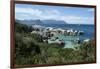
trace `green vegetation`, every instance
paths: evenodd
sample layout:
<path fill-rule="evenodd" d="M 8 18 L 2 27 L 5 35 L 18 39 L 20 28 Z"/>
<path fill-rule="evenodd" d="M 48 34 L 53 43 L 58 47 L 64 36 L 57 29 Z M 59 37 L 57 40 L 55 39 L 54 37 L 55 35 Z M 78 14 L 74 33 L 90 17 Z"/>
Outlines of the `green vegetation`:
<path fill-rule="evenodd" d="M 63 46 L 62 45 L 54 44 L 48 44 L 43 42 L 42 40 L 42 36 L 35 34 L 30 35 L 32 34 L 30 34 L 32 30 L 35 30 L 30 26 L 29 26 L 15 22 L 15 60 L 16 58 L 15 63 L 16 65 L 20 65 L 35 64 L 60 64 L 58 63 L 62 64 L 69 63 L 86 62 L 93 62 L 95 57 L 94 56 L 95 48 L 94 44 L 92 40 L 90 42 L 86 43 L 82 43 L 80 47 L 76 50 L 68 48 L 63 48 Z"/>

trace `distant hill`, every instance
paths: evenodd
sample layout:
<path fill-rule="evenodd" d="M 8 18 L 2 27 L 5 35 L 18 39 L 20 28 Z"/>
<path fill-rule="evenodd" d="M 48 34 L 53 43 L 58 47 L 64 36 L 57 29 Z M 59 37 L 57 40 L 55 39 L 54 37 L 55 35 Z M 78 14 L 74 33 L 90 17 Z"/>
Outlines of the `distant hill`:
<path fill-rule="evenodd" d="M 68 24 L 64 21 L 58 20 L 43 20 L 41 21 L 45 24 Z"/>
<path fill-rule="evenodd" d="M 23 24 L 32 25 L 39 25 L 52 24 L 69 24 L 65 22 L 66 21 L 56 20 L 38 20 L 40 19 L 36 20 L 17 20 L 16 18 L 16 21 Z"/>
<path fill-rule="evenodd" d="M 36 24 L 39 25 L 43 24 L 41 20 L 17 20 L 18 22 L 23 24 L 32 25 Z"/>

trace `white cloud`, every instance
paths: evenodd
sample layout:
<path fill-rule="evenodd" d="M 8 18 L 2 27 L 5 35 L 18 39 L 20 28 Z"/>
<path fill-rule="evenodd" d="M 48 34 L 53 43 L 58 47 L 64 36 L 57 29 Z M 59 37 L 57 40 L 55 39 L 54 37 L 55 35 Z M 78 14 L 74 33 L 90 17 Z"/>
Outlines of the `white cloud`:
<path fill-rule="evenodd" d="M 15 11 L 17 13 L 32 13 L 33 11 L 33 9 L 29 8 L 25 9 L 27 8 L 17 8 L 16 6 Z"/>
<path fill-rule="evenodd" d="M 82 24 L 86 24 L 88 23 L 91 24 L 89 23 L 94 22 L 94 19 L 90 17 L 83 17 L 71 15 L 69 16 L 62 16 L 61 19 L 69 23 L 74 24 L 80 24 L 78 23 Z"/>
<path fill-rule="evenodd" d="M 32 9 L 32 8 L 19 8 L 17 7 L 15 9 L 16 16 L 20 16 L 20 17 L 22 16 L 23 17 L 23 19 L 26 19 L 27 18 L 27 15 L 29 17 L 30 14 L 31 17 L 30 18 L 33 16 L 33 19 L 34 17 L 37 17 L 41 19 L 52 19 L 56 17 L 61 13 L 58 10 L 39 10 L 39 9 Z M 25 16 L 24 18 L 23 16 Z M 20 14 L 20 15 L 17 15 Z M 25 18 L 26 17 L 26 18 Z M 22 18 L 21 19 L 22 19 Z"/>
<path fill-rule="evenodd" d="M 94 10 L 94 8 L 88 10 L 89 12 L 93 12 Z"/>
<path fill-rule="evenodd" d="M 50 16 L 50 14 L 53 15 L 59 15 L 61 13 L 57 10 L 45 10 L 45 13 L 49 14 Z"/>
<path fill-rule="evenodd" d="M 67 22 L 67 23 L 76 24 L 78 23 L 83 24 L 94 22 L 93 17 L 84 17 L 73 15 L 67 15 L 69 16 L 65 15 L 61 15 L 61 13 L 57 10 L 53 9 L 55 10 L 45 10 L 47 9 L 43 10 L 38 9 L 26 8 L 20 8 L 16 7 L 15 10 L 16 14 L 16 18 L 21 19 L 37 19 L 35 18 L 39 19 L 43 19 L 41 20 L 45 19 L 49 19 L 58 20 L 63 20 Z M 89 11 L 93 11 L 93 9 L 89 9 Z"/>
<path fill-rule="evenodd" d="M 15 11 L 17 13 L 22 13 L 32 15 L 37 15 L 37 16 L 41 14 L 42 12 L 42 11 L 38 9 L 26 8 L 17 8 L 16 6 Z"/>

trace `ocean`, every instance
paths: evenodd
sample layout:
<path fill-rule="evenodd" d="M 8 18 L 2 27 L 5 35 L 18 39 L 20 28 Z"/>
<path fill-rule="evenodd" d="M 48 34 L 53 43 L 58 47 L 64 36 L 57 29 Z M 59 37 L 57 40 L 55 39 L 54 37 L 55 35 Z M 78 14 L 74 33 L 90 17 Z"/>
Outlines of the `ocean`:
<path fill-rule="evenodd" d="M 78 38 L 81 40 L 79 41 L 82 41 L 86 39 L 94 39 L 94 33 L 95 29 L 94 31 L 94 25 L 91 25 L 87 24 L 89 25 L 85 24 L 80 24 L 82 25 L 76 24 L 59 24 L 61 25 L 57 24 L 48 24 L 44 26 L 49 27 L 57 28 L 68 29 L 73 29 L 79 31 L 84 31 L 84 34 L 83 35 L 73 36 L 63 36 L 61 35 L 56 37 L 60 37 L 58 38 L 65 41 L 64 49 L 65 48 L 71 48 L 75 49 L 75 47 L 80 46 L 80 45 L 72 41 Z"/>
<path fill-rule="evenodd" d="M 79 37 L 80 40 L 89 39 L 94 39 L 94 25 L 92 24 L 79 24 L 81 25 L 77 24 L 47 24 L 43 26 L 56 28 L 68 29 L 72 29 L 80 31 L 84 31 L 85 34 L 78 36 L 76 37 Z"/>
<path fill-rule="evenodd" d="M 83 31 L 85 33 L 83 35 L 71 36 L 57 35 L 53 36 L 55 37 L 59 37 L 60 40 L 64 40 L 65 43 L 64 48 L 71 48 L 75 49 L 75 47 L 77 47 L 81 45 L 73 41 L 76 40 L 78 37 L 81 42 L 86 39 L 94 39 L 94 25 L 93 24 L 91 25 L 87 24 L 89 25 L 85 24 L 80 24 L 82 25 L 76 24 L 46 24 L 42 26 L 46 27 L 50 27 L 57 28 L 61 28 L 66 30 L 67 29 L 71 29 L 79 31 Z"/>

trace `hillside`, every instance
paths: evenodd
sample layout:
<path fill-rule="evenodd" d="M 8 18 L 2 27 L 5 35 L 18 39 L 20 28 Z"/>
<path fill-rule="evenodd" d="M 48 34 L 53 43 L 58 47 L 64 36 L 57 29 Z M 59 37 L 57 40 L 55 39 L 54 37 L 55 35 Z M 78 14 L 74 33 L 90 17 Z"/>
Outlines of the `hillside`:
<path fill-rule="evenodd" d="M 16 18 L 16 21 L 23 24 L 32 25 L 37 24 L 35 25 L 39 25 L 52 24 L 69 24 L 65 22 L 66 21 L 56 20 L 38 20 L 40 19 L 36 20 L 17 20 Z"/>

